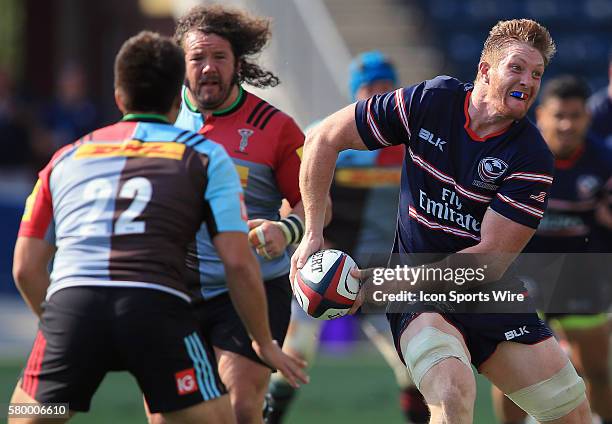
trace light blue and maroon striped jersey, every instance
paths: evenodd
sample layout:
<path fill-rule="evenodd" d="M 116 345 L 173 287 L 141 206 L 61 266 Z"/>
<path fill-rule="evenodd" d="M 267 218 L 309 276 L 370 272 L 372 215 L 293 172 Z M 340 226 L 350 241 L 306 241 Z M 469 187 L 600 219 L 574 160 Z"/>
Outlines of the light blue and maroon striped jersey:
<path fill-rule="evenodd" d="M 240 88 L 240 93 L 236 103 L 224 111 L 215 112 L 204 121 L 202 116 L 190 103 L 184 87 L 181 109 L 175 125 L 190 131 L 197 131 L 223 145 L 234 163 L 240 177 L 249 219 L 261 218 L 271 220 L 278 220 L 282 198 L 286 198 L 293 207 L 301 199 L 298 180 L 304 135 L 292 118 L 260 98 Z M 197 249 L 190 253 L 189 268 L 199 273 L 200 281 L 194 283 L 201 286 L 200 294 L 207 299 L 227 291 L 224 269 L 205 229 L 198 236 Z M 270 261 L 257 256 L 264 281 L 289 273 L 289 257 L 287 253 Z"/>
<path fill-rule="evenodd" d="M 247 231 L 246 216 L 241 208 L 242 191 L 236 171 L 223 148 L 200 135 L 179 129 L 152 117 L 149 121 L 125 121 L 97 130 L 57 152 L 47 166 L 40 172 L 38 182 L 27 201 L 19 233 L 21 237 L 45 238 L 53 230 L 57 249 L 47 297 L 65 287 L 86 285 L 120 287 L 141 287 L 163 290 L 189 301 L 188 290 L 184 280 L 187 246 L 193 243 L 197 231 L 204 225 L 212 236 L 224 231 Z"/>
<path fill-rule="evenodd" d="M 406 145 L 406 153 L 403 167 L 397 228 L 394 253 L 452 253 L 477 244 L 480 240 L 481 222 L 487 207 L 517 223 L 536 228 L 543 215 L 552 181 L 553 157 L 536 127 L 526 118 L 514 122 L 504 130 L 481 138 L 470 130 L 468 108 L 472 85 L 464 84 L 453 78 L 444 76 L 356 103 L 355 119 L 359 133 L 367 147 L 372 150 L 402 144 Z"/>

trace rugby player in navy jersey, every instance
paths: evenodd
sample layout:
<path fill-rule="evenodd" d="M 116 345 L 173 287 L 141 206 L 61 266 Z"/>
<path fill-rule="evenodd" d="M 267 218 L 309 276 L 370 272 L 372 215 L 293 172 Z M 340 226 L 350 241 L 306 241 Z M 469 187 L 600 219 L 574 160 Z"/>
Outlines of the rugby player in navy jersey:
<path fill-rule="evenodd" d="M 170 39 L 145 31 L 125 41 L 115 60 L 115 99 L 124 116 L 120 122 L 97 130 L 58 151 L 39 175 L 38 181 L 26 204 L 15 249 L 13 272 L 18 287 L 28 305 L 40 318 L 39 330 L 27 364 L 11 398 L 11 403 L 69 403 L 70 413 L 89 411 L 91 398 L 108 371 L 127 370 L 136 378 L 150 409 L 174 423 L 235 423 L 229 399 L 216 371 L 213 350 L 201 336 L 184 279 L 186 251 L 202 224 L 207 226 L 228 271 L 232 298 L 254 340 L 253 347 L 265 362 L 285 372 L 292 382 L 306 379 L 300 369 L 304 365 L 282 353 L 270 334 L 266 301 L 255 258 L 248 245 L 246 216 L 242 213 L 240 184 L 236 171 L 223 148 L 200 135 L 169 125 L 177 116 L 185 68 L 182 50 Z M 14 419 L 16 423 L 49 422 L 40 414 Z M 49 277 L 47 267 L 54 253 L 53 271 Z M 69 417 L 55 418 L 54 422 L 63 422 Z"/>
<path fill-rule="evenodd" d="M 393 148 L 373 151 L 345 150 L 339 157 L 330 193 L 334 203 L 334 218 L 324 232 L 327 248 L 339 249 L 350 255 L 363 267 L 383 266 L 387 259 L 387 252 L 392 245 L 395 233 L 395 220 L 380 220 L 381 213 L 392 215 L 397 209 L 401 171 L 404 155 L 403 146 L 399 145 Z M 429 413 L 422 396 L 410 379 L 407 369 L 397 356 L 385 316 L 362 313 L 360 317 L 360 325 L 366 335 L 373 343 L 393 370 L 400 391 L 399 404 L 407 423 L 419 424 L 429 422 Z M 375 50 L 361 53 L 352 60 L 349 67 L 349 90 L 352 101 L 365 100 L 376 94 L 386 93 L 398 87 L 397 72 L 391 60 L 380 51 Z M 319 344 L 319 334 L 324 322 L 308 316 L 294 299 L 292 307 L 291 320 L 283 348 L 285 352 L 304 359 L 312 366 Z M 282 376 L 277 374 L 272 376 L 269 388 L 269 400 L 270 412 L 266 420 L 266 424 L 278 424 L 285 421 L 284 417 L 297 392 Z"/>
<path fill-rule="evenodd" d="M 503 287 L 519 291 L 523 287 L 507 286 L 502 278 L 510 264 L 531 238 L 543 215 L 552 179 L 553 158 L 538 130 L 525 116 L 537 96 L 544 71 L 556 48 L 546 28 L 531 20 L 518 19 L 500 22 L 493 27 L 484 45 L 474 84 L 465 84 L 450 77 L 440 77 L 352 104 L 327 118 L 309 136 L 306 142 L 300 176 L 300 186 L 306 214 L 306 233 L 292 259 L 292 277 L 308 256 L 322 247 L 323 204 L 330 185 L 338 152 L 347 149 L 371 150 L 401 144 L 406 148 L 401 187 L 396 236 L 393 251 L 400 260 L 413 253 L 429 253 L 439 257 L 443 266 L 451 268 L 464 260 L 465 255 L 451 255 L 457 252 L 480 254 L 479 258 L 496 257 L 490 264 L 480 289 L 490 291 Z M 434 311 L 423 313 L 407 312 L 388 315 L 397 350 L 431 409 L 431 422 L 472 423 L 476 386 L 471 364 L 524 410 L 540 421 L 559 423 L 590 423 L 590 413 L 583 382 L 548 328 L 535 312 L 515 314 L 477 314 L 444 312 L 434 304 Z M 457 290 L 459 286 L 451 282 L 417 280 L 413 286 L 397 281 L 403 290 Z M 476 289 L 467 282 L 460 290 Z M 364 300 L 361 295 L 354 309 Z M 361 277 L 368 272 L 355 271 Z"/>
<path fill-rule="evenodd" d="M 545 214 L 534 236 L 523 251 L 529 253 L 575 253 L 598 252 L 601 247 L 593 237 L 598 230 L 595 226 L 597 210 L 601 207 L 612 172 L 612 158 L 587 135 L 590 119 L 587 103 L 589 89 L 586 83 L 577 77 L 567 75 L 551 80 L 543 87 L 540 104 L 536 109 L 537 124 L 547 144 L 555 157 L 555 176 Z M 547 313 L 546 317 L 558 326 L 562 337 L 569 342 L 572 360 L 586 381 L 592 410 L 599 415 L 604 424 L 612 424 L 612 391 L 608 369 L 609 339 L 608 314 L 600 312 L 606 310 L 609 302 L 605 293 L 610 277 L 600 271 L 601 256 L 581 255 L 566 256 L 557 280 L 551 281 L 560 293 L 555 294 L 551 303 L 555 313 Z M 502 397 L 499 391 L 493 391 L 497 414 L 503 424 L 520 423 L 525 414 Z M 537 283 L 546 284 L 552 270 L 543 270 L 544 275 L 530 275 Z"/>

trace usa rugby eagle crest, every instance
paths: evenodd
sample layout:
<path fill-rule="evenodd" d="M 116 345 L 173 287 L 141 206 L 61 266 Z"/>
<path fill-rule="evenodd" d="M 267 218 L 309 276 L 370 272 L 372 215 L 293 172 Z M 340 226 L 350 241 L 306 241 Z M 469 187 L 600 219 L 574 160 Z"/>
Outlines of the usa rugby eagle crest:
<path fill-rule="evenodd" d="M 482 181 L 486 182 L 493 183 L 502 175 L 505 173 L 508 168 L 508 166 L 505 162 L 500 159 L 492 157 L 486 157 L 481 160 L 478 166 L 478 173 Z"/>

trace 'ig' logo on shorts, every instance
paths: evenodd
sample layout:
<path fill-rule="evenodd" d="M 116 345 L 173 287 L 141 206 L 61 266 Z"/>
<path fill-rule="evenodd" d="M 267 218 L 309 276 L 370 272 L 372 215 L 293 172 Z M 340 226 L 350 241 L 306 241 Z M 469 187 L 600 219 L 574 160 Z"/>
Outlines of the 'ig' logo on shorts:
<path fill-rule="evenodd" d="M 177 385 L 177 390 L 179 395 L 185 395 L 193 393 L 197 391 L 198 389 L 197 381 L 196 381 L 194 369 L 192 368 L 175 373 L 175 377 Z"/>

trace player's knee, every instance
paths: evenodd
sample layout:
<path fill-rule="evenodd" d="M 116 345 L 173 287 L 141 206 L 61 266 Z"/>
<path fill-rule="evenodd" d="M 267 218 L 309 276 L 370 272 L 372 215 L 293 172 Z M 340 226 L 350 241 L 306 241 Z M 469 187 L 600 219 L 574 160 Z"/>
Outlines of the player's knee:
<path fill-rule="evenodd" d="M 568 362 L 567 365 L 556 374 L 550 378 L 507 395 L 512 400 L 520 407 L 535 418 L 538 422 L 544 422 L 558 419 L 568 414 L 584 402 L 586 398 L 585 389 L 585 385 L 582 379 L 576 372 L 572 364 Z"/>
<path fill-rule="evenodd" d="M 401 346 L 404 360 L 416 387 L 420 389 L 421 382 L 425 374 L 436 365 L 446 359 L 453 358 L 457 359 L 470 368 L 470 362 L 461 342 L 455 337 L 448 334 L 434 327 L 424 327 L 406 343 Z M 469 384 L 460 381 L 456 381 L 456 385 Z"/>
<path fill-rule="evenodd" d="M 237 424 L 254 422 L 259 419 L 261 419 L 263 406 L 263 400 L 256 396 L 237 396 L 232 398 L 232 406 Z"/>
<path fill-rule="evenodd" d="M 231 404 L 237 423 L 248 423 L 261 418 L 263 408 L 264 404 L 265 394 L 267 387 L 265 386 L 260 390 L 258 385 L 242 382 L 243 383 L 233 385 L 229 388 Z"/>
<path fill-rule="evenodd" d="M 476 398 L 476 386 L 473 378 L 466 379 L 462 373 L 446 373 L 443 383 L 439 385 L 441 388 L 437 394 L 438 394 L 441 404 L 447 408 L 452 407 L 452 409 L 461 409 L 469 407 L 471 408 Z"/>
<path fill-rule="evenodd" d="M 167 424 L 167 422 L 164 417 L 161 413 L 149 413 L 147 414 L 148 424 Z"/>

